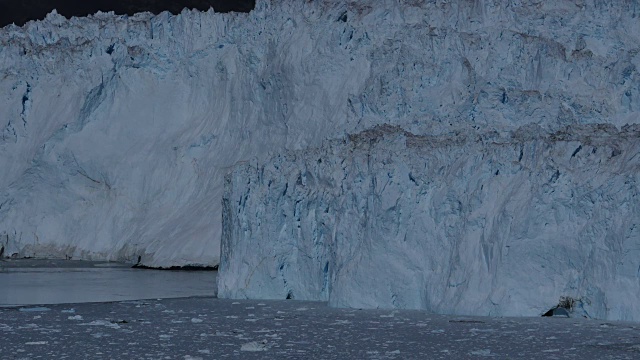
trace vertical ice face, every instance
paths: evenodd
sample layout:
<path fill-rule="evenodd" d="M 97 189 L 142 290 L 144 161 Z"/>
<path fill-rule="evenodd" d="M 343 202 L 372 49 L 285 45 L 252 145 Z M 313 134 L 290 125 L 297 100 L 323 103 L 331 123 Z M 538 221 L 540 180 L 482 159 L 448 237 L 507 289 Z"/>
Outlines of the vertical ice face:
<path fill-rule="evenodd" d="M 8 27 L 0 32 L 2 68 L 0 117 L 2 164 L 0 175 L 0 231 L 9 255 L 135 260 L 140 255 L 145 265 L 217 264 L 219 259 L 220 207 L 223 174 L 232 164 L 283 146 L 300 147 L 334 131 L 343 119 L 346 94 L 355 90 L 365 71 L 355 62 L 335 69 L 328 78 L 317 71 L 307 74 L 306 68 L 328 63 L 327 58 L 346 56 L 314 47 L 311 23 L 298 30 L 282 13 L 265 5 L 251 15 L 185 12 L 177 16 L 140 14 L 130 18 L 104 14 L 69 21 L 53 13 L 45 21 L 27 24 L 24 28 Z M 322 44 L 333 36 L 318 34 Z"/>
<path fill-rule="evenodd" d="M 370 2 L 300 2 L 260 0 L 251 14 L 219 14 L 186 11 L 177 16 L 140 14 L 129 18 L 106 14 L 68 20 L 54 14 L 20 28 L 11 26 L 0 29 L 0 240 L 4 239 L 5 254 L 133 260 L 140 256 L 145 265 L 217 264 L 219 257 L 223 176 L 234 164 L 285 150 L 298 150 L 381 124 L 399 125 L 415 134 L 439 136 L 473 128 L 503 133 L 532 122 L 549 132 L 570 124 L 606 123 L 618 126 L 637 122 L 638 11 L 633 2 L 523 2 L 517 7 L 499 1 L 401 2 L 379 0 Z M 321 274 L 316 286 L 324 286 Z"/>
<path fill-rule="evenodd" d="M 396 127 L 384 126 L 350 136 L 347 140 L 327 142 L 322 148 L 283 153 L 264 163 L 238 166 L 227 178 L 224 198 L 222 251 L 218 297 L 324 300 L 335 306 L 426 309 L 437 313 L 506 316 L 539 316 L 558 304 L 561 298 L 574 299 L 584 316 L 622 320 L 639 320 L 640 214 L 640 127 L 627 127 L 621 131 L 609 126 L 583 125 L 548 134 L 533 125 L 504 134 L 471 131 L 448 136 L 416 135 Z"/>

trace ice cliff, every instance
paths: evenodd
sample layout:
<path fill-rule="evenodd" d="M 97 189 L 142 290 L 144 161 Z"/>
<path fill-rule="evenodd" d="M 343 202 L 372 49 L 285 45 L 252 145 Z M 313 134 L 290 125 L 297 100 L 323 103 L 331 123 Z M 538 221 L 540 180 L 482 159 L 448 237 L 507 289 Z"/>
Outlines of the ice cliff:
<path fill-rule="evenodd" d="M 426 309 L 439 313 L 512 316 L 539 316 L 558 304 L 562 297 L 577 300 L 580 314 L 596 318 L 640 320 L 640 186 L 640 126 L 628 126 L 619 131 L 612 125 L 574 125 L 549 134 L 534 124 L 506 133 L 472 131 L 442 136 L 418 135 L 387 125 L 350 136 L 346 141 L 334 140 L 317 149 L 284 153 L 261 165 L 254 162 L 240 166 L 226 178 L 227 190 L 224 197 L 223 236 L 219 296 L 238 298 L 285 298 L 322 300 L 336 306 Z"/>
<path fill-rule="evenodd" d="M 371 45 L 363 50 L 368 76 L 356 93 L 348 93 L 344 129 L 348 136 L 304 149 L 283 151 L 268 160 L 260 158 L 238 166 L 227 176 L 223 208 L 223 228 L 219 296 L 237 298 L 287 298 L 325 300 L 336 306 L 428 309 L 440 313 L 487 315 L 541 315 L 565 299 L 573 299 L 575 314 L 596 318 L 640 320 L 640 255 L 637 251 L 640 239 L 638 91 L 638 28 L 636 2 L 525 2 L 454 1 L 383 6 L 381 2 L 370 8 L 347 7 L 344 18 L 357 29 L 365 29 Z"/>
<path fill-rule="evenodd" d="M 219 257 L 223 176 L 238 162 L 252 160 L 260 167 L 279 152 L 303 155 L 306 148 L 320 149 L 325 139 L 340 139 L 384 123 L 398 126 L 412 135 L 448 139 L 457 134 L 488 134 L 494 131 L 504 138 L 524 126 L 543 138 L 572 125 L 607 124 L 617 128 L 638 122 L 639 5 L 633 0 L 608 3 L 597 1 L 385 1 L 355 2 L 262 0 L 250 14 L 222 14 L 185 11 L 178 16 L 141 14 L 131 17 L 103 14 L 67 20 L 53 13 L 43 21 L 0 29 L 0 222 L 0 238 L 8 254 L 131 260 L 141 256 L 145 265 L 217 264 Z M 442 177 L 460 188 L 451 190 L 458 194 L 472 185 Z M 625 140 L 625 156 L 633 149 L 633 140 Z M 610 170 L 592 164 L 592 173 Z M 475 149 L 472 140 L 458 151 Z M 486 209 L 487 219 L 497 216 Z M 244 207 L 247 216 L 256 210 Z M 405 151 L 407 165 L 411 155 Z"/>
<path fill-rule="evenodd" d="M 356 93 L 367 71 L 364 58 L 350 62 L 348 50 L 338 46 L 347 24 L 312 7 L 299 14 L 300 7 L 262 2 L 251 14 L 222 14 L 185 11 L 178 16 L 141 14 L 131 17 L 100 13 L 90 17 L 67 20 L 54 13 L 41 22 L 32 22 L 23 27 L 10 26 L 0 29 L 0 238 L 6 255 L 119 260 L 135 261 L 141 255 L 143 265 L 164 266 L 192 264 L 217 265 L 219 258 L 221 219 L 220 207 L 223 175 L 233 163 L 280 148 L 301 148 L 327 135 L 338 133 L 346 118 L 346 99 L 348 93 Z"/>

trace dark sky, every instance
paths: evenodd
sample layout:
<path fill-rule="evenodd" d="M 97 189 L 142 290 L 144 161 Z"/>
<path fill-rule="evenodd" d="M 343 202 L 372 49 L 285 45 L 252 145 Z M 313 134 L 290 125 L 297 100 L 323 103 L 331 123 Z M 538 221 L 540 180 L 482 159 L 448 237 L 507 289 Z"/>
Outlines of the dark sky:
<path fill-rule="evenodd" d="M 255 0 L 129 0 L 125 1 L 109 0 L 0 0 L 0 27 L 13 23 L 17 25 L 24 25 L 28 20 L 42 19 L 54 8 L 61 14 L 68 18 L 72 16 L 84 16 L 95 13 L 99 10 L 104 12 L 113 11 L 117 14 L 126 14 L 131 15 L 137 12 L 148 11 L 156 14 L 166 10 L 176 14 L 186 7 L 202 10 L 207 10 L 212 6 L 216 12 L 227 12 L 232 11 L 247 12 L 253 9 L 255 5 Z"/>

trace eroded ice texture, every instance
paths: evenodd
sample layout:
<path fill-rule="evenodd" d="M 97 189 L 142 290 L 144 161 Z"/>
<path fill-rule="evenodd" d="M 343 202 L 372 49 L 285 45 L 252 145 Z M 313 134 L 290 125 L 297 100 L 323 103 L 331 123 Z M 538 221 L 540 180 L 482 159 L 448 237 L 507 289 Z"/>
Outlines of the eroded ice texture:
<path fill-rule="evenodd" d="M 319 149 L 283 153 L 264 164 L 245 164 L 228 176 L 224 200 L 222 254 L 218 292 L 219 297 L 324 300 L 335 306 L 426 309 L 437 313 L 512 316 L 539 316 L 556 305 L 561 297 L 580 300 L 584 316 L 609 319 L 640 320 L 640 281 L 638 270 L 640 263 L 640 128 L 636 125 L 619 130 L 607 125 L 576 125 L 549 134 L 532 124 L 505 134 L 472 131 L 444 136 L 416 135 L 393 126 L 383 126 L 351 136 L 346 140 L 327 142 Z"/>
<path fill-rule="evenodd" d="M 259 162 L 282 150 L 298 150 L 384 123 L 399 125 L 412 133 L 437 137 L 471 129 L 504 132 L 534 122 L 550 133 L 568 124 L 605 123 L 620 126 L 638 121 L 638 65 L 640 24 L 636 2 L 564 1 L 522 1 L 516 5 L 497 1 L 401 2 L 380 0 L 364 2 L 262 0 L 250 14 L 221 14 L 185 11 L 178 16 L 141 14 L 131 17 L 103 14 L 67 20 L 56 14 L 22 27 L 8 26 L 0 30 L 0 239 L 7 255 L 63 257 L 135 261 L 140 255 L 144 265 L 217 264 L 220 253 L 222 176 L 236 163 L 256 158 Z"/>

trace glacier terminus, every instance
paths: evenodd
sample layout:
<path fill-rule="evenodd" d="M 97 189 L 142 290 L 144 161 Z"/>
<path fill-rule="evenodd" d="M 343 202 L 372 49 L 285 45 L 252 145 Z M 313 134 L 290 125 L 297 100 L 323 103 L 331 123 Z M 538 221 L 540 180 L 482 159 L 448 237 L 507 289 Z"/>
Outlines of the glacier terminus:
<path fill-rule="evenodd" d="M 122 261 L 155 267 L 219 265 L 218 296 L 233 298 L 322 300 L 339 307 L 424 309 L 445 314 L 538 316 L 563 303 L 576 315 L 611 320 L 640 320 L 640 164 L 639 145 L 640 75 L 640 4 L 634 1 L 556 0 L 316 1 L 259 0 L 251 13 L 183 12 L 177 15 L 141 13 L 131 16 L 102 13 L 69 20 L 53 11 L 43 20 L 0 28 L 0 242 L 5 256 Z"/>

